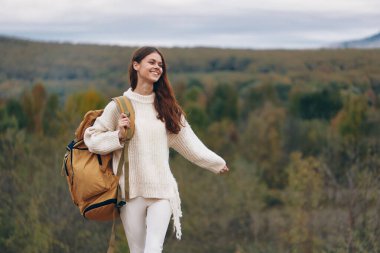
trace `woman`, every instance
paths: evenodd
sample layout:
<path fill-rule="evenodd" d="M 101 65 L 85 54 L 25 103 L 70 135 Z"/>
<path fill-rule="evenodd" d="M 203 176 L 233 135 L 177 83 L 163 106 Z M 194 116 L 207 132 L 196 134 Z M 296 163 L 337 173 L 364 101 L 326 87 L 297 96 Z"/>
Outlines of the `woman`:
<path fill-rule="evenodd" d="M 160 51 L 153 47 L 142 47 L 134 53 L 129 69 L 130 83 L 131 87 L 124 93 L 131 101 L 135 111 L 135 133 L 129 144 L 128 152 L 129 164 L 129 173 L 128 177 L 129 197 L 127 202 L 119 211 L 130 249 L 130 253 L 158 253 L 162 251 L 166 231 L 172 215 L 177 238 L 180 239 L 181 235 L 180 217 L 182 216 L 178 188 L 169 166 L 169 148 L 173 148 L 187 159 L 194 163 L 215 173 L 224 173 L 229 170 L 224 160 L 205 146 L 197 137 L 186 120 L 183 112 L 176 100 L 167 76 L 165 60 Z M 97 118 L 93 126 L 86 130 L 84 138 L 86 144 L 91 152 L 103 154 L 113 152 L 113 167 L 116 171 L 124 143 L 123 138 L 130 125 L 129 118 L 124 114 L 119 114 L 115 102 L 111 101 L 106 107 L 101 117 Z M 124 176 L 120 176 L 120 184 L 123 194 L 125 194 L 124 181 Z"/>

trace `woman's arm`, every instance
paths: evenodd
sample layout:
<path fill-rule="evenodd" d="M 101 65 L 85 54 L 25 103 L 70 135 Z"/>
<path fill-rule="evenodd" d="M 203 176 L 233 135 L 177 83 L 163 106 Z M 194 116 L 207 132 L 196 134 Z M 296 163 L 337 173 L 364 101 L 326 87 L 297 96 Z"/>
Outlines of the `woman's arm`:
<path fill-rule="evenodd" d="M 183 117 L 184 125 L 178 134 L 169 134 L 169 146 L 174 149 L 187 159 L 197 165 L 201 167 L 209 170 L 215 173 L 218 173 L 228 171 L 226 164 L 223 158 L 222 158 L 212 151 L 205 146 L 195 134 L 190 126 L 187 121 Z"/>
<path fill-rule="evenodd" d="M 123 147 L 123 143 L 120 142 L 119 137 L 118 123 L 119 117 L 119 113 L 116 106 L 115 102 L 111 101 L 105 108 L 103 114 L 99 117 L 95 121 L 94 125 L 86 129 L 84 136 L 84 141 L 90 152 L 103 155 L 103 154 L 107 154 Z"/>

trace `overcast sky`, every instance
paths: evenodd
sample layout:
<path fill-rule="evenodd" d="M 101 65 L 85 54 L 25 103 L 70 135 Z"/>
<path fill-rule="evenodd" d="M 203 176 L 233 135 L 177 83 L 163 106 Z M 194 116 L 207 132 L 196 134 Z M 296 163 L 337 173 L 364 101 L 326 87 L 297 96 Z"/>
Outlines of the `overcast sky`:
<path fill-rule="evenodd" d="M 317 48 L 341 41 L 365 37 L 380 32 L 380 0 L 238 0 L 84 0 L 0 0 L 0 35 L 8 35 L 41 40 L 78 42 L 140 46 L 144 45 L 167 46 L 205 46 L 239 48 Z"/>

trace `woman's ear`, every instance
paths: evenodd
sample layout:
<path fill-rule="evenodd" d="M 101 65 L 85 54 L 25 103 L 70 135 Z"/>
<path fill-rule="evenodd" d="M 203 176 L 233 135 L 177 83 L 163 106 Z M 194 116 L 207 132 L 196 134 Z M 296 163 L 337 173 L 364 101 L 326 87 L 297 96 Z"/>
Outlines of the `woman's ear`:
<path fill-rule="evenodd" d="M 135 61 L 134 60 L 133 65 L 134 70 L 138 71 L 140 66 L 141 65 L 137 62 Z"/>

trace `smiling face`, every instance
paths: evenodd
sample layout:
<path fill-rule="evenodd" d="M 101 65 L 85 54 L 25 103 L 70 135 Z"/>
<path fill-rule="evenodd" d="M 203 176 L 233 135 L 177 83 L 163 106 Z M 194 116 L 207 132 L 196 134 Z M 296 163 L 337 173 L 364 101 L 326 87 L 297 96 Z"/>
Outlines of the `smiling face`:
<path fill-rule="evenodd" d="M 162 59 L 159 53 L 155 52 L 153 52 L 142 59 L 141 62 L 133 62 L 133 68 L 137 71 L 138 81 L 147 82 L 153 84 L 158 81 L 161 76 L 163 72 L 163 66 Z"/>

